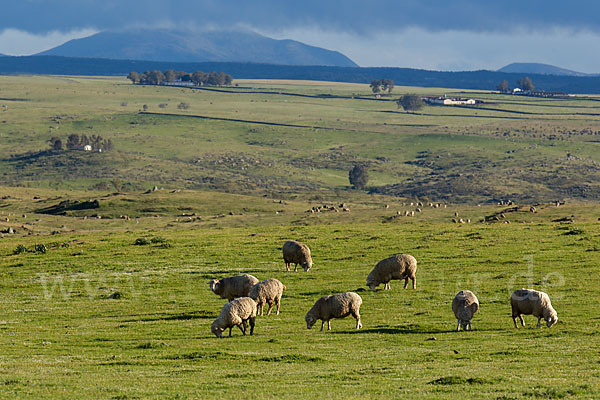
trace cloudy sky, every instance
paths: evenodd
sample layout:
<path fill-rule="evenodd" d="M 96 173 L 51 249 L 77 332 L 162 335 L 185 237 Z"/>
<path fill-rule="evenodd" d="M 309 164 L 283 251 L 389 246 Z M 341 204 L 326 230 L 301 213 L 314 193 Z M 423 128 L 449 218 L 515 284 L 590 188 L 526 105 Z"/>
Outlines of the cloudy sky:
<path fill-rule="evenodd" d="M 340 51 L 362 66 L 387 66 L 450 70 L 496 69 L 512 62 L 541 62 L 588 73 L 600 73 L 600 0 L 503 0 L 499 1 L 477 0 L 295 0 L 49 0 L 18 0 L 5 2 L 0 13 L 0 53 L 12 55 L 28 55 L 53 47 L 73 38 L 83 37 L 102 30 L 132 27 L 153 27 L 201 29 L 212 28 L 248 28 L 272 37 L 294 39 L 313 45 Z"/>

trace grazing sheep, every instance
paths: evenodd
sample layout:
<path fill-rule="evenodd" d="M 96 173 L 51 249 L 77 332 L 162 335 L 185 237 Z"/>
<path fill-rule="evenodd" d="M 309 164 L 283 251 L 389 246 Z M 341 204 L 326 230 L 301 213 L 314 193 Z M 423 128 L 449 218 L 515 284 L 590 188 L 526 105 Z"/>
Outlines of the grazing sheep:
<path fill-rule="evenodd" d="M 452 302 L 452 309 L 458 321 L 456 332 L 462 327 L 463 330 L 468 330 L 472 331 L 471 320 L 473 316 L 479 309 L 479 303 L 477 298 L 470 290 L 462 290 L 456 294 Z"/>
<path fill-rule="evenodd" d="M 360 318 L 359 310 L 362 303 L 362 298 L 357 294 L 353 292 L 347 292 L 338 294 L 324 296 L 320 298 L 308 312 L 305 317 L 308 329 L 311 329 L 318 319 L 322 320 L 321 331 L 323 331 L 324 324 L 327 322 L 328 330 L 331 330 L 330 320 L 334 318 L 344 318 L 351 314 L 356 320 L 356 329 L 362 328 L 362 324 Z"/>
<path fill-rule="evenodd" d="M 558 320 L 557 313 L 552 306 L 548 295 L 544 292 L 538 291 L 531 289 L 521 289 L 515 291 L 511 297 L 512 316 L 515 328 L 518 328 L 517 319 L 519 316 L 522 326 L 525 326 L 523 315 L 535 315 L 538 319 L 537 327 L 541 328 L 541 318 L 545 320 L 548 327 L 553 326 Z"/>
<path fill-rule="evenodd" d="M 257 314 L 263 316 L 263 307 L 266 302 L 269 306 L 267 315 L 270 315 L 274 302 L 276 306 L 276 314 L 279 316 L 280 302 L 283 292 L 286 288 L 278 279 L 270 278 L 254 285 L 251 289 L 249 295 L 257 304 Z"/>
<path fill-rule="evenodd" d="M 408 280 L 411 279 L 413 284 L 413 289 L 416 289 L 416 279 L 417 261 L 412 255 L 404 254 L 400 254 L 385 259 L 378 262 L 374 268 L 369 274 L 366 281 L 367 286 L 373 290 L 380 284 L 384 284 L 384 290 L 390 289 L 390 281 L 404 279 L 405 283 L 404 288 L 406 289 L 408 284 Z"/>
<path fill-rule="evenodd" d="M 230 301 L 237 297 L 245 297 L 249 295 L 250 290 L 255 284 L 259 282 L 257 278 L 251 275 L 247 274 L 224 278 L 219 280 L 215 279 L 209 282 L 210 289 L 217 295 Z"/>
<path fill-rule="evenodd" d="M 536 213 L 537 211 L 535 207 L 533 206 L 530 207 L 530 212 L 532 213 Z"/>
<path fill-rule="evenodd" d="M 292 240 L 285 242 L 282 249 L 283 251 L 283 256 L 287 271 L 290 271 L 291 263 L 295 264 L 294 270 L 296 273 L 298 264 L 300 264 L 306 273 L 311 268 L 313 264 L 309 247 L 302 243 Z"/>
<path fill-rule="evenodd" d="M 229 327 L 229 337 L 231 337 L 231 331 L 233 326 L 238 326 L 244 335 L 246 335 L 247 324 L 248 320 L 250 324 L 250 335 L 253 335 L 253 331 L 255 326 L 256 310 L 256 304 L 254 300 L 248 297 L 240 297 L 224 305 L 218 317 L 211 325 L 211 332 L 219 338 L 223 338 L 222 332 Z"/>

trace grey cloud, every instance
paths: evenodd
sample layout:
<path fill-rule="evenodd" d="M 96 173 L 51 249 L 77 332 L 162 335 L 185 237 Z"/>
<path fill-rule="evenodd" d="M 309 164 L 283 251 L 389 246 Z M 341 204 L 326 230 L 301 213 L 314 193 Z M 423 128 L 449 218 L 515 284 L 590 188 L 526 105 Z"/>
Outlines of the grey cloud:
<path fill-rule="evenodd" d="M 4 28 L 14 28 L 37 33 L 59 30 L 65 31 L 90 27 L 101 29 L 111 29 L 142 25 L 167 24 L 202 27 L 207 25 L 227 27 L 242 24 L 262 29 L 287 29 L 291 27 L 312 26 L 322 29 L 350 32 L 367 35 L 381 31 L 398 30 L 408 27 L 420 27 L 429 31 L 457 30 L 479 32 L 506 32 L 517 29 L 543 30 L 556 27 L 578 30 L 600 31 L 600 24 L 597 17 L 600 13 L 600 2 L 589 0 L 575 1 L 535 0 L 519 1 L 515 0 L 491 1 L 457 0 L 450 1 L 434 0 L 425 1 L 421 0 L 304 0 L 300 2 L 281 0 L 181 0 L 174 2 L 158 0 L 21 0 L 8 2 L 3 7 L 0 17 L 0 25 Z"/>

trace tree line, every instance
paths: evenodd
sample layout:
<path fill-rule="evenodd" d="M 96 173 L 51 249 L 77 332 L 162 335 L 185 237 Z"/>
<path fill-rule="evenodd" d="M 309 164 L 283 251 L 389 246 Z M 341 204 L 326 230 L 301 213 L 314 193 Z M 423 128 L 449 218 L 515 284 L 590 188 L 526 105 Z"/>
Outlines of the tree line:
<path fill-rule="evenodd" d="M 140 73 L 133 71 L 128 74 L 127 79 L 129 79 L 135 84 L 142 84 L 157 85 L 165 83 L 182 82 L 190 82 L 196 85 L 202 86 L 206 85 L 213 86 L 222 86 L 231 85 L 233 79 L 230 75 L 223 72 L 214 72 L 207 73 L 200 71 L 195 71 L 191 73 L 169 69 L 163 72 L 159 71 L 159 70 L 147 71 Z"/>
<path fill-rule="evenodd" d="M 92 151 L 110 151 L 114 149 L 114 146 L 111 139 L 106 139 L 98 135 L 94 135 L 88 136 L 84 134 L 80 135 L 76 134 L 69 135 L 65 144 L 63 142 L 59 137 L 52 137 L 49 141 L 51 150 L 62 151 L 65 146 L 67 150 L 82 150 L 87 145 L 91 146 Z"/>

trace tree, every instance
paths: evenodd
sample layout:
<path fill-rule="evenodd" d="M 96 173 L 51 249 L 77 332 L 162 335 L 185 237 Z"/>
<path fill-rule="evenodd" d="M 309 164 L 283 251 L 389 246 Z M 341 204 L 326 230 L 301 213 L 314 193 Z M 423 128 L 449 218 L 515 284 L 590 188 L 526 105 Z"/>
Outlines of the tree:
<path fill-rule="evenodd" d="M 381 81 L 379 80 L 373 80 L 370 85 L 371 89 L 372 89 L 373 93 L 377 94 L 378 93 L 381 91 Z"/>
<path fill-rule="evenodd" d="M 364 166 L 360 164 L 356 164 L 349 172 L 349 181 L 353 188 L 358 189 L 363 189 L 366 187 L 368 180 L 368 171 Z"/>
<path fill-rule="evenodd" d="M 517 83 L 523 91 L 533 91 L 534 89 L 534 85 L 530 78 L 529 77 L 525 77 L 517 81 Z"/>
<path fill-rule="evenodd" d="M 148 77 L 148 83 L 156 85 L 160 84 L 165 81 L 165 76 L 162 72 L 157 70 L 153 70 Z"/>
<path fill-rule="evenodd" d="M 50 146 L 52 150 L 59 151 L 63 150 L 63 145 L 61 139 L 57 137 L 53 137 L 48 141 L 50 144 Z"/>
<path fill-rule="evenodd" d="M 169 83 L 174 82 L 177 78 L 177 72 L 173 70 L 167 70 L 164 72 L 165 80 L 165 81 Z"/>
<path fill-rule="evenodd" d="M 508 82 L 507 80 L 502 80 L 498 86 L 497 85 L 497 90 L 504 93 L 509 91 L 509 87 Z"/>
<path fill-rule="evenodd" d="M 134 85 L 140 81 L 140 76 L 137 72 L 133 71 L 132 72 L 131 71 L 127 77 L 127 79 L 130 79 Z"/>
<path fill-rule="evenodd" d="M 72 134 L 68 136 L 66 147 L 69 150 L 73 150 L 78 149 L 80 142 L 80 140 L 79 135 L 75 134 Z"/>
<path fill-rule="evenodd" d="M 407 94 L 404 95 L 396 101 L 398 108 L 402 107 L 406 112 L 416 111 L 422 108 L 424 104 L 422 100 L 418 95 L 414 94 Z"/>
<path fill-rule="evenodd" d="M 391 93 L 394 87 L 394 81 L 390 79 L 381 79 L 380 82 L 381 82 L 381 86 L 383 91 L 388 91 L 386 92 Z"/>
<path fill-rule="evenodd" d="M 207 83 L 208 79 L 208 74 L 205 73 L 201 71 L 194 71 L 191 75 L 191 80 L 194 84 L 199 85 L 203 85 Z"/>

